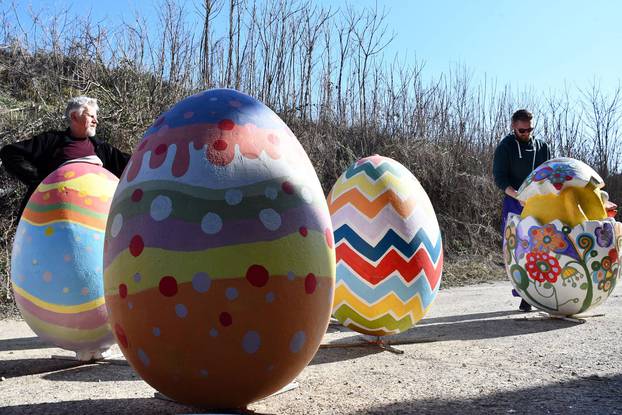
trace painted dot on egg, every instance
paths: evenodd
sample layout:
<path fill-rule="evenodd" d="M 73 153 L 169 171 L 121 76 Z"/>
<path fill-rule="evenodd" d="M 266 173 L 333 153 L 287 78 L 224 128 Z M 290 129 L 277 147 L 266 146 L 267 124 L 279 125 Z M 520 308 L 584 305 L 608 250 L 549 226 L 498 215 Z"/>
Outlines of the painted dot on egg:
<path fill-rule="evenodd" d="M 239 294 L 237 289 L 234 287 L 228 287 L 225 292 L 225 295 L 228 300 L 232 301 L 236 299 L 237 299 Z"/>
<path fill-rule="evenodd" d="M 86 198 L 84 201 L 85 205 L 89 206 L 92 205 L 93 202 L 91 198 Z"/>
<path fill-rule="evenodd" d="M 201 369 L 199 372 L 199 375 L 202 377 L 208 377 L 209 371 L 205 369 Z"/>
<path fill-rule="evenodd" d="M 217 337 L 219 333 L 217 329 L 216 328 L 212 328 L 209 332 L 209 335 L 212 337 Z"/>
<path fill-rule="evenodd" d="M 193 117 L 194 116 L 194 112 L 190 111 L 188 111 L 184 113 L 183 116 L 184 119 L 189 119 Z"/>
<path fill-rule="evenodd" d="M 150 215 L 154 221 L 162 221 L 168 218 L 171 214 L 173 209 L 172 205 L 172 201 L 169 197 L 162 195 L 157 195 L 153 200 L 150 207 Z"/>
<path fill-rule="evenodd" d="M 289 347 L 291 352 L 296 353 L 300 352 L 302 349 L 304 345 L 306 340 L 306 336 L 304 331 L 297 331 L 291 339 Z"/>
<path fill-rule="evenodd" d="M 70 292 L 70 291 L 69 287 L 64 287 L 62 291 L 65 295 L 66 294 Z"/>
<path fill-rule="evenodd" d="M 257 352 L 261 345 L 261 337 L 257 331 L 252 330 L 245 333 L 242 340 L 242 346 L 244 351 L 249 354 L 253 354 Z"/>
<path fill-rule="evenodd" d="M 140 273 L 135 273 L 133 277 L 133 280 L 137 283 L 141 281 L 142 277 Z"/>
<path fill-rule="evenodd" d="M 138 356 L 141 361 L 145 366 L 149 366 L 150 364 L 150 359 L 146 353 L 142 348 L 139 348 L 137 352 Z"/>
<path fill-rule="evenodd" d="M 267 209 L 262 209 L 259 214 L 260 220 L 265 227 L 269 230 L 274 231 L 280 228 L 282 221 L 280 214 L 273 209 L 269 208 Z"/>
<path fill-rule="evenodd" d="M 143 190 L 139 188 L 138 188 L 134 190 L 131 196 L 131 200 L 134 202 L 138 202 L 141 201 L 144 194 Z"/>
<path fill-rule="evenodd" d="M 87 296 L 88 295 L 90 291 L 88 287 L 83 287 L 81 290 L 81 294 L 84 296 Z"/>
<path fill-rule="evenodd" d="M 110 229 L 110 231 L 113 238 L 117 237 L 122 228 L 123 224 L 123 219 L 122 214 L 118 213 L 114 216 Z"/>
<path fill-rule="evenodd" d="M 192 281 L 192 286 L 194 290 L 200 293 L 205 293 L 210 289 L 212 281 L 208 274 L 204 272 L 199 272 L 194 275 Z"/>
<path fill-rule="evenodd" d="M 308 231 L 307 227 L 303 226 L 302 225 L 299 229 L 299 233 L 304 237 L 306 237 L 308 235 Z"/>
<path fill-rule="evenodd" d="M 274 188 L 276 187 L 268 186 L 264 191 L 264 193 L 265 197 L 271 200 L 275 200 L 278 196 L 278 189 Z"/>
<path fill-rule="evenodd" d="M 128 293 L 127 285 L 122 283 L 118 287 L 119 296 L 122 298 L 126 298 Z"/>
<path fill-rule="evenodd" d="M 54 233 L 54 228 L 52 226 L 48 226 L 45 230 L 44 232 L 45 236 L 52 236 Z"/>
<path fill-rule="evenodd" d="M 65 178 L 71 178 L 75 176 L 75 172 L 73 171 L 67 171 L 69 172 L 65 172 L 64 175 Z"/>
<path fill-rule="evenodd" d="M 157 337 L 159 337 L 161 334 L 161 329 L 158 327 L 153 327 L 152 332 L 153 335 Z"/>
<path fill-rule="evenodd" d="M 218 233 L 222 229 L 223 223 L 222 219 L 217 213 L 209 212 L 202 218 L 201 223 L 201 228 L 204 233 L 211 235 Z"/>
<path fill-rule="evenodd" d="M 221 130 L 228 131 L 232 130 L 235 126 L 235 124 L 232 120 L 228 119 L 222 119 L 218 124 L 218 128 Z"/>
<path fill-rule="evenodd" d="M 243 198 L 243 194 L 241 190 L 237 189 L 230 189 L 225 192 L 225 201 L 230 205 L 235 205 L 239 204 L 242 200 Z"/>
<path fill-rule="evenodd" d="M 212 145 L 213 149 L 217 151 L 224 151 L 228 148 L 228 144 L 226 140 L 220 139 L 217 140 L 216 139 Z"/>
<path fill-rule="evenodd" d="M 48 283 L 51 282 L 52 278 L 52 273 L 49 271 L 47 271 L 43 273 L 43 280 Z"/>
<path fill-rule="evenodd" d="M 63 258 L 64 262 L 71 262 L 72 260 L 72 256 L 68 254 L 65 254 Z"/>
<path fill-rule="evenodd" d="M 286 181 L 282 183 L 282 189 L 285 193 L 290 194 L 290 195 L 294 193 L 295 189 L 293 184 L 291 182 L 287 181 Z"/>
<path fill-rule="evenodd" d="M 250 284 L 256 287 L 262 287 L 266 285 L 269 279 L 269 275 L 268 270 L 264 267 L 258 264 L 254 264 L 248 268 L 246 274 L 246 278 Z"/>
<path fill-rule="evenodd" d="M 140 255 L 142 252 L 144 248 L 144 242 L 141 236 L 139 235 L 134 235 L 131 240 L 129 245 L 129 249 L 132 256 L 136 257 Z"/>
<path fill-rule="evenodd" d="M 188 314 L 188 310 L 187 307 L 183 304 L 176 304 L 175 307 L 175 312 L 177 316 L 181 318 L 185 318 Z"/>
<path fill-rule="evenodd" d="M 291 271 L 290 270 L 287 274 L 287 277 L 289 281 L 293 281 L 295 278 L 295 273 Z"/>
<path fill-rule="evenodd" d="M 128 346 L 128 342 L 127 337 L 124 331 L 121 326 L 117 323 L 116 323 L 114 327 L 115 334 L 117 338 L 118 342 L 122 347 L 127 348 Z"/>
<path fill-rule="evenodd" d="M 166 297 L 171 297 L 176 295 L 178 291 L 178 287 L 177 280 L 172 276 L 165 276 L 160 279 L 159 286 L 159 290 L 162 295 Z"/>
<path fill-rule="evenodd" d="M 306 187 L 302 187 L 300 193 L 302 198 L 306 203 L 311 204 L 313 201 L 313 199 L 311 191 Z"/>
<path fill-rule="evenodd" d="M 238 108 L 242 106 L 242 103 L 240 101 L 236 100 L 230 100 L 229 103 L 230 106 L 236 108 Z"/>
<path fill-rule="evenodd" d="M 314 274 L 313 273 L 309 273 L 305 278 L 305 283 L 304 281 L 305 287 L 305 291 L 307 294 L 311 294 L 315 291 L 317 284 L 317 280 Z"/>
<path fill-rule="evenodd" d="M 128 300 L 127 306 L 129 310 L 131 310 L 135 307 L 134 306 L 133 302 L 129 301 Z"/>
<path fill-rule="evenodd" d="M 231 314 L 227 312 L 221 312 L 219 316 L 219 321 L 220 323 L 223 327 L 227 327 L 231 325 L 233 321 L 232 318 Z"/>
<path fill-rule="evenodd" d="M 332 229 L 326 228 L 324 232 L 325 237 L 327 245 L 330 249 L 334 248 L 334 241 Z"/>
<path fill-rule="evenodd" d="M 269 292 L 265 295 L 265 299 L 267 303 L 273 303 L 275 299 L 275 293 L 273 292 Z"/>
<path fill-rule="evenodd" d="M 32 262 L 33 265 L 37 265 L 38 264 L 38 260 L 37 259 L 33 259 Z"/>

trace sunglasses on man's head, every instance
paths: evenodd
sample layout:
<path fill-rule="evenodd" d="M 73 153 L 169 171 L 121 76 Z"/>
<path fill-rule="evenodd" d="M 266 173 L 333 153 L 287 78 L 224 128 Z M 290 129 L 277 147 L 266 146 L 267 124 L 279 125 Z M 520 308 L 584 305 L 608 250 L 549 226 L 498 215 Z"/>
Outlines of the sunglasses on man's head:
<path fill-rule="evenodd" d="M 528 133 L 526 132 L 531 132 L 535 129 L 533 128 L 518 128 L 517 131 L 521 134 Z"/>

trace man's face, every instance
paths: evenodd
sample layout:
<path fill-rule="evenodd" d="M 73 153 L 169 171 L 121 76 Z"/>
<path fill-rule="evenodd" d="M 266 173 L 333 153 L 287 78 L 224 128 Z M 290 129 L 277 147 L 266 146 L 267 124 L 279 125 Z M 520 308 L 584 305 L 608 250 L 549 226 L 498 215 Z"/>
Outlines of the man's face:
<path fill-rule="evenodd" d="M 531 120 L 525 121 L 518 120 L 512 123 L 512 128 L 516 137 L 521 141 L 529 141 L 531 134 L 533 129 Z"/>
<path fill-rule="evenodd" d="M 86 138 L 95 136 L 97 124 L 97 114 L 94 108 L 88 105 L 83 108 L 82 114 L 78 111 L 72 113 L 71 118 L 70 127 L 72 135 L 77 138 Z"/>

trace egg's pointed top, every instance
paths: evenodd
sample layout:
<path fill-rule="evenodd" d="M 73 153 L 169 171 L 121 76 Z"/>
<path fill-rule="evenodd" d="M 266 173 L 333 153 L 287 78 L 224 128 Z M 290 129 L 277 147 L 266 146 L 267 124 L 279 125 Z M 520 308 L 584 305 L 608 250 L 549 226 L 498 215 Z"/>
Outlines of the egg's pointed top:
<path fill-rule="evenodd" d="M 586 186 L 590 183 L 596 188 L 602 188 L 605 184 L 603 180 L 596 171 L 582 161 L 570 158 L 555 158 L 544 163 L 535 169 L 525 180 L 518 191 L 517 199 L 523 202 L 535 195 L 558 194 L 563 190 L 569 187 L 578 187 L 582 188 Z"/>

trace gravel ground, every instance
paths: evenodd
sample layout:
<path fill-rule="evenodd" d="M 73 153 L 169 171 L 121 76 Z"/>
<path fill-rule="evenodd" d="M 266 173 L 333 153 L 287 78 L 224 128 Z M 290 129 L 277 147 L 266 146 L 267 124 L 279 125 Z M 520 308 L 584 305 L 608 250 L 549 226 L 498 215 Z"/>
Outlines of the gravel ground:
<path fill-rule="evenodd" d="M 337 325 L 330 326 L 322 347 L 311 363 L 297 378 L 298 388 L 251 404 L 248 410 L 260 413 L 283 414 L 423 414 L 427 413 L 442 414 L 622 414 L 622 293 L 616 291 L 604 305 L 590 312 L 584 323 L 549 318 L 540 312 L 522 313 L 515 310 L 519 300 L 510 297 L 510 283 L 497 282 L 442 290 L 427 317 L 407 333 L 389 338 L 404 354 L 395 354 L 373 346 L 346 346 L 363 342 L 364 337 Z M 0 414 L 43 414 L 80 413 L 114 414 L 195 413 L 199 410 L 152 397 L 155 390 L 140 379 L 131 368 L 117 361 L 83 365 L 67 360 L 51 359 L 52 355 L 71 355 L 66 351 L 50 347 L 39 341 L 23 321 L 12 319 L 0 320 L 0 380 Z"/>

